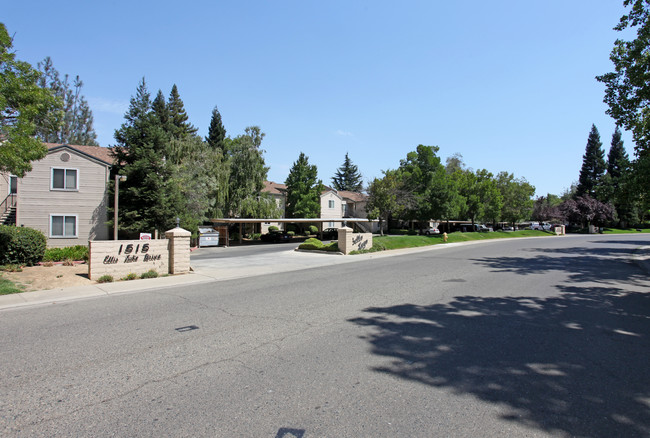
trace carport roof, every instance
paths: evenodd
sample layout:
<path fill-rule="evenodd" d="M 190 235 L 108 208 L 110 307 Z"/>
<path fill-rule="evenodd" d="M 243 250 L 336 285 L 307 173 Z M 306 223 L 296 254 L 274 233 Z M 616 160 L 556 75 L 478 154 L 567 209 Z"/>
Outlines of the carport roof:
<path fill-rule="evenodd" d="M 214 223 L 222 223 L 226 224 L 237 223 L 258 223 L 263 222 L 286 223 L 313 223 L 336 222 L 374 222 L 378 219 L 350 218 L 345 218 L 338 217 L 334 218 L 217 218 L 209 220 Z"/>

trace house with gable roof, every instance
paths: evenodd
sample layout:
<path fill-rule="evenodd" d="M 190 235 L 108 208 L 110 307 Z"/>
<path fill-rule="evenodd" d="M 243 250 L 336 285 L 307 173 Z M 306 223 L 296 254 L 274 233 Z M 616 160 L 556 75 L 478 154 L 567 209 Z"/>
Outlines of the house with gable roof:
<path fill-rule="evenodd" d="M 76 245 L 86 245 L 89 240 L 105 240 L 109 238 L 109 229 L 107 225 L 108 191 L 111 167 L 114 161 L 110 148 L 95 146 L 86 146 L 46 143 L 48 150 L 47 155 L 42 159 L 32 163 L 32 170 L 22 178 L 0 173 L 0 200 L 4 199 L 0 205 L 0 218 L 3 222 L 37 229 L 43 232 L 47 238 L 48 247 L 60 247 Z"/>

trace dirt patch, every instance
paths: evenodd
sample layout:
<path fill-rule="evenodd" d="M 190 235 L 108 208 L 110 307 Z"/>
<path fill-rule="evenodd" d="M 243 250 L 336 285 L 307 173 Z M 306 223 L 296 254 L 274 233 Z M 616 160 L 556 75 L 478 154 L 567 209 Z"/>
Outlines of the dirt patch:
<path fill-rule="evenodd" d="M 21 272 L 2 272 L 2 276 L 18 285 L 23 286 L 25 291 L 31 291 L 53 289 L 94 284 L 97 282 L 89 280 L 88 275 L 88 264 L 77 264 L 73 266 L 56 265 L 52 266 L 45 266 L 23 267 Z"/>

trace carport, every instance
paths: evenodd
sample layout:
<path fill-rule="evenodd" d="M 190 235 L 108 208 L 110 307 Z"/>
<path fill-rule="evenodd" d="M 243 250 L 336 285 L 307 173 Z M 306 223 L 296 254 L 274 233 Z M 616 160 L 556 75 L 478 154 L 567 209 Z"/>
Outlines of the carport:
<path fill-rule="evenodd" d="M 242 243 L 243 230 L 242 229 L 244 224 L 261 224 L 266 222 L 283 223 L 281 224 L 292 223 L 311 224 L 317 226 L 319 236 L 322 236 L 323 224 L 327 222 L 343 223 L 343 226 L 347 226 L 348 223 L 354 224 L 359 223 L 366 223 L 370 224 L 379 220 L 375 219 L 351 218 L 343 218 L 339 217 L 337 218 L 282 218 L 278 219 L 274 218 L 223 218 L 211 219 L 214 228 L 220 230 L 220 233 L 224 232 L 225 246 L 228 246 L 229 238 L 228 231 L 229 225 L 235 224 L 239 224 L 239 243 Z"/>

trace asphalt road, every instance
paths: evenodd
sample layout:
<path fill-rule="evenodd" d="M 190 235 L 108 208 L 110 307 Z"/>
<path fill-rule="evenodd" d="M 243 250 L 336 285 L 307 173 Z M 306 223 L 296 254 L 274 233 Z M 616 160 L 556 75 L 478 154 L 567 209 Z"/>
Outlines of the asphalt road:
<path fill-rule="evenodd" d="M 650 245 L 650 236 L 587 236 L 499 241 L 294 272 L 139 293 L 0 312 L 0 436 L 74 436 L 345 437 L 450 437 L 557 436 L 629 437 L 650 435 L 650 284 L 648 273 L 629 260 L 631 252 L 640 245 Z"/>

